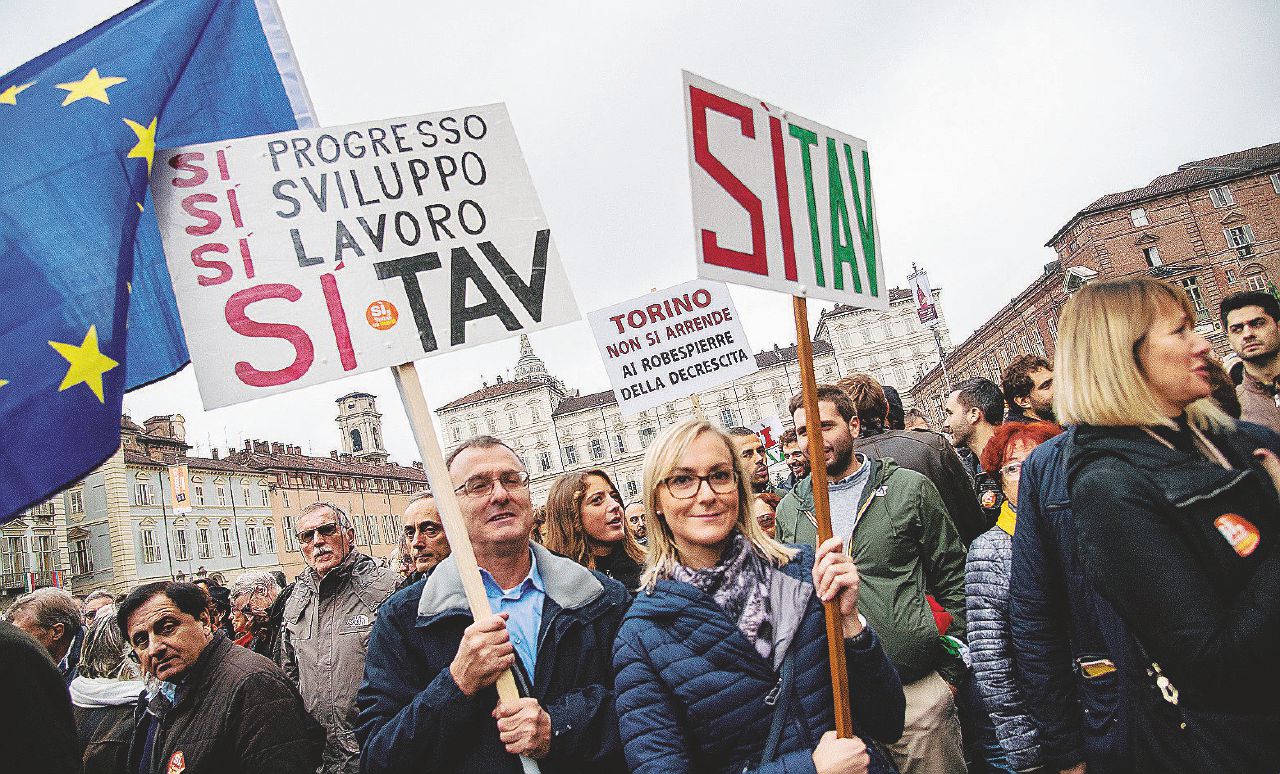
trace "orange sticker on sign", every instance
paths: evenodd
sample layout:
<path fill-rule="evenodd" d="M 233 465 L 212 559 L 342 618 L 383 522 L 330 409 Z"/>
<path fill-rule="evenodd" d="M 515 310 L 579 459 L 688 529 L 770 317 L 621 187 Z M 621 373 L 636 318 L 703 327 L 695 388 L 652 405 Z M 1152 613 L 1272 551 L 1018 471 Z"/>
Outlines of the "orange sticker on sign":
<path fill-rule="evenodd" d="M 398 310 L 391 302 L 384 300 L 378 300 L 370 304 L 366 311 L 366 320 L 371 327 L 377 330 L 387 330 L 395 326 L 398 321 Z"/>
<path fill-rule="evenodd" d="M 182 751 L 178 751 L 174 753 L 169 762 L 167 770 L 167 774 L 182 774 L 185 770 L 185 758 Z"/>
<path fill-rule="evenodd" d="M 1246 519 L 1234 513 L 1227 513 L 1216 518 L 1214 523 L 1218 530 L 1240 557 L 1248 557 L 1255 551 L 1260 542 L 1260 533 L 1257 527 Z"/>

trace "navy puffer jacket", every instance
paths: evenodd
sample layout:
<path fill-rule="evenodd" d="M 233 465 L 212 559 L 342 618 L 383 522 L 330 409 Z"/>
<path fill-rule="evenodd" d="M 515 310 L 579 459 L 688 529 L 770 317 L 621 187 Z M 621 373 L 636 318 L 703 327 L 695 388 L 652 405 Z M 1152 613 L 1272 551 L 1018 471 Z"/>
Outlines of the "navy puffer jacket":
<path fill-rule="evenodd" d="M 791 580 L 783 583 L 803 601 L 803 615 L 794 634 L 794 690 L 789 698 L 787 721 L 774 762 L 756 767 L 770 730 L 774 708 L 764 701 L 779 679 L 779 672 L 754 649 L 735 624 L 710 596 L 690 584 L 663 579 L 652 592 L 641 592 L 624 619 L 614 646 L 616 704 L 626 759 L 633 774 L 739 772 L 750 770 L 771 774 L 814 771 L 812 752 L 823 733 L 834 728 L 832 693 L 823 608 L 814 594 L 812 583 L 813 547 L 803 546 L 796 558 L 779 571 Z M 854 728 L 871 749 L 871 773 L 895 772 L 892 762 L 870 741 L 896 742 L 903 730 L 905 702 L 899 678 L 874 633 L 859 647 L 846 645 L 847 669 Z"/>
<path fill-rule="evenodd" d="M 1027 712 L 1023 698 L 1015 682 L 1009 613 L 1010 575 L 1012 560 L 1012 537 L 998 525 L 975 539 L 970 548 L 966 563 L 965 576 L 968 640 L 974 673 L 981 697 L 994 725 L 997 738 L 1012 768 L 1021 771 L 1041 765 L 1036 725 Z"/>

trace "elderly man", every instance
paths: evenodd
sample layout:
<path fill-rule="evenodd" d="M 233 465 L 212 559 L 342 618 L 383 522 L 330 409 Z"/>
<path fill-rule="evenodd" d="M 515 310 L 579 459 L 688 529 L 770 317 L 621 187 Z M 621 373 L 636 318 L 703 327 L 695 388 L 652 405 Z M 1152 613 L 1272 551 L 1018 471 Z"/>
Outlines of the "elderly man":
<path fill-rule="evenodd" d="M 250 638 L 244 645 L 255 652 L 272 659 L 278 651 L 280 631 L 271 627 L 270 609 L 282 590 L 273 573 L 265 571 L 250 571 L 242 574 L 234 581 L 230 590 L 230 597 L 233 614 L 240 614 L 245 622 L 245 633 Z"/>
<path fill-rule="evenodd" d="M 40 588 L 17 598 L 8 610 L 8 618 L 13 625 L 35 638 L 48 651 L 68 687 L 75 677 L 82 637 L 83 612 L 80 604 L 74 596 L 64 590 L 56 588 Z"/>
<path fill-rule="evenodd" d="M 406 508 L 403 518 L 404 536 L 409 548 L 409 555 L 413 562 L 413 569 L 401 587 L 409 585 L 425 576 L 450 554 L 450 549 L 435 501 L 430 492 L 421 492 L 413 497 Z"/>
<path fill-rule="evenodd" d="M 300 574 L 285 607 L 280 660 L 285 673 L 299 688 L 307 710 L 326 728 L 327 737 L 321 774 L 358 773 L 360 749 L 351 728 L 355 718 L 355 696 L 364 672 L 366 645 L 380 605 L 395 589 L 398 579 L 394 571 L 355 549 L 355 531 L 347 514 L 336 505 L 319 501 L 303 509 L 296 521 L 296 535 L 307 569 Z"/>
<path fill-rule="evenodd" d="M 117 622 L 145 671 L 158 680 L 136 707 L 133 738 L 129 746 L 128 771 L 143 774 L 222 774 L 311 774 L 320 760 L 321 731 L 305 711 L 297 691 L 270 661 L 244 648 L 237 647 L 210 621 L 207 592 L 192 584 L 163 581 L 136 587 L 118 607 Z"/>
<path fill-rule="evenodd" d="M 520 773 L 519 754 L 538 760 L 542 773 L 624 771 L 614 709 L 611 647 L 629 598 L 621 584 L 530 542 L 533 520 L 528 476 L 515 452 L 498 438 L 483 436 L 464 442 L 448 458 L 449 469 L 493 614 L 473 621 L 455 559 L 445 559 L 429 577 L 397 593 L 387 602 L 371 636 L 364 683 L 360 689 L 358 734 L 362 743 L 362 769 L 366 774 L 434 772 Z M 500 704 L 494 685 L 505 670 L 513 669 L 523 698 Z"/>

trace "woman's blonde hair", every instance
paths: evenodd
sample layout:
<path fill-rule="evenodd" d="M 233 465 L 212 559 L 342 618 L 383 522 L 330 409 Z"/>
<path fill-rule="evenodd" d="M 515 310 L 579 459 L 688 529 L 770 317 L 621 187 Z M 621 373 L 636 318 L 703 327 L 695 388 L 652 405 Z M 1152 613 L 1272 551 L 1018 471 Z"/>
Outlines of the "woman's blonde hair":
<path fill-rule="evenodd" d="M 735 452 L 731 438 L 718 426 L 703 420 L 687 419 L 665 429 L 648 448 L 643 469 L 644 498 L 645 512 L 651 516 L 647 519 L 648 548 L 645 568 L 641 580 L 641 587 L 650 591 L 658 580 L 670 577 L 681 562 L 672 531 L 660 509 L 658 491 L 695 439 L 704 434 L 710 433 L 724 445 L 727 460 L 734 466 L 736 474 L 737 511 L 736 528 L 768 560 L 776 566 L 783 566 L 796 556 L 796 551 L 768 536 L 751 513 L 750 506 L 753 496 L 748 487 L 749 476 Z"/>
<path fill-rule="evenodd" d="M 589 477 L 602 478 L 613 493 L 618 492 L 606 470 L 597 468 L 563 474 L 554 482 L 545 505 L 544 544 L 548 549 L 565 556 L 590 569 L 595 569 L 596 558 L 592 551 L 596 546 L 583 528 L 581 513 Z M 639 564 L 645 561 L 645 551 L 638 543 L 632 531 L 624 525 L 623 548 L 627 555 Z"/>
<path fill-rule="evenodd" d="M 1187 295 L 1172 286 L 1148 276 L 1094 283 L 1081 288 L 1064 306 L 1058 324 L 1054 408 L 1057 416 L 1063 423 L 1108 426 L 1176 426 L 1175 422 L 1160 410 L 1158 400 L 1138 360 L 1139 349 L 1159 317 L 1172 311 L 1185 313 L 1191 323 L 1197 318 Z M 1202 430 L 1215 430 L 1234 427 L 1234 422 L 1209 398 L 1195 401 L 1186 408 L 1187 421 Z"/>

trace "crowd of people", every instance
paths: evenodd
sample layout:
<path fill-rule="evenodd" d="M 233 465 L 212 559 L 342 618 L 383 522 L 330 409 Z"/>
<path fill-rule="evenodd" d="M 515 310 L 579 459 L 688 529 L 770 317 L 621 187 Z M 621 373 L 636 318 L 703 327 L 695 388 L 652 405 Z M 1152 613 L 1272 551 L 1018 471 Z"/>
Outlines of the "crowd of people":
<path fill-rule="evenodd" d="M 775 482 L 758 435 L 691 417 L 665 428 L 645 452 L 642 500 L 626 504 L 604 468 L 563 474 L 537 509 L 520 459 L 502 439 L 485 435 L 462 442 L 445 460 L 492 614 L 475 619 L 433 496 L 424 491 L 405 508 L 403 543 L 389 566 L 356 550 L 352 521 L 337 504 L 312 503 L 293 519 L 306 568 L 289 586 L 271 573 L 245 573 L 227 589 L 206 580 L 147 582 L 119 599 L 100 591 L 81 601 L 61 589 L 39 589 L 16 600 L 0 627 L 0 730 L 13 771 L 157 774 L 244 772 L 521 772 L 523 756 L 545 772 L 778 772 L 944 774 L 963 772 L 1274 772 L 1280 769 L 1280 668 L 1272 650 L 1280 633 L 1280 458 L 1280 304 L 1268 293 L 1241 293 L 1223 300 L 1220 319 L 1240 363 L 1228 370 L 1217 363 L 1184 293 L 1154 279 L 1089 283 L 1062 309 L 1055 363 L 1027 354 L 1009 363 L 1000 382 L 964 380 L 947 397 L 941 433 L 868 375 L 854 374 L 817 390 L 820 460 L 810 458 L 806 405 L 794 396 L 781 446 L 787 474 Z M 838 608 L 853 737 L 837 738 L 825 606 Z M 812 465 L 824 468 L 833 538 L 819 542 Z M 494 685 L 510 670 L 520 697 L 501 701 Z"/>

